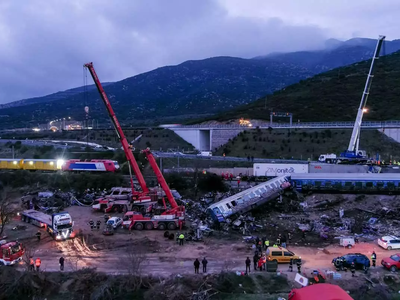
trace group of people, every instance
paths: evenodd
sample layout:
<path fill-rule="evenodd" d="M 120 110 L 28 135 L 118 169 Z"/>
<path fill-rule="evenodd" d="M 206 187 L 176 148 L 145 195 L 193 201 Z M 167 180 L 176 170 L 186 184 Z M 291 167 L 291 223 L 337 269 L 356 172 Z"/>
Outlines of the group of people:
<path fill-rule="evenodd" d="M 89 222 L 89 223 L 91 230 L 92 230 L 96 229 L 99 230 L 101 225 L 101 221 L 99 220 L 96 221 L 96 225 L 95 222 L 91 219 Z M 107 222 L 106 220 L 105 222 Z"/>
<path fill-rule="evenodd" d="M 199 259 L 196 258 L 195 262 L 194 260 L 194 264 L 195 274 L 199 274 L 199 271 L 200 263 Z M 203 273 L 206 273 L 207 272 L 207 268 L 208 260 L 207 262 L 206 257 L 204 257 L 201 263 L 202 263 L 203 269 Z"/>
<path fill-rule="evenodd" d="M 29 263 L 29 271 L 35 271 L 39 272 L 41 264 L 41 260 L 38 256 L 35 261 L 31 255 Z M 59 260 L 60 270 L 63 271 L 64 269 L 64 263 L 65 259 L 62 257 L 61 256 Z"/>

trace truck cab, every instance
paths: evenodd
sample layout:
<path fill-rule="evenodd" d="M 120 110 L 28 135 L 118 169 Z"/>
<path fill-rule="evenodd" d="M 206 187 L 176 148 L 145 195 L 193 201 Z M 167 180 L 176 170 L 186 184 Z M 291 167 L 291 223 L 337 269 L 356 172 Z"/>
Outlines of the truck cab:
<path fill-rule="evenodd" d="M 22 244 L 18 242 L 7 242 L 3 240 L 4 241 L 0 241 L 0 265 L 13 265 L 23 260 L 22 259 L 23 254 L 24 256 L 25 250 Z"/>

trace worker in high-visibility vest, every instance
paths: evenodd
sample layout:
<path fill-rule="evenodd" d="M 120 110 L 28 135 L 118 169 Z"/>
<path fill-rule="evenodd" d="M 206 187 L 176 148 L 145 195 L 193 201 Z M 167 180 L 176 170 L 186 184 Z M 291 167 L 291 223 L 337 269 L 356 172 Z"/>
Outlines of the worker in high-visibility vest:
<path fill-rule="evenodd" d="M 37 258 L 35 262 L 36 267 L 36 271 L 39 271 L 41 263 L 41 259 L 39 258 Z"/>
<path fill-rule="evenodd" d="M 266 250 L 267 250 L 269 246 L 269 240 L 266 240 L 264 244 L 265 246 L 264 245 L 265 249 Z"/>
<path fill-rule="evenodd" d="M 179 236 L 179 245 L 183 245 L 184 239 L 184 235 L 182 232 Z"/>

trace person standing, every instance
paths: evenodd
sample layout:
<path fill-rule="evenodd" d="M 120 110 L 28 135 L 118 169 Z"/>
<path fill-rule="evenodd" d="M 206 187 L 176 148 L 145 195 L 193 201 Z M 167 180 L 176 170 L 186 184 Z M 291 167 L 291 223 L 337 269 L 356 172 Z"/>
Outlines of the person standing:
<path fill-rule="evenodd" d="M 265 250 L 268 250 L 269 245 L 269 241 L 270 240 L 266 239 L 264 245 L 265 243 Z"/>
<path fill-rule="evenodd" d="M 63 271 L 64 269 L 64 258 L 62 257 L 60 257 L 59 262 L 60 266 L 60 270 Z"/>
<path fill-rule="evenodd" d="M 198 274 L 199 272 L 200 261 L 196 258 L 196 260 L 194 262 L 195 274 Z"/>
<path fill-rule="evenodd" d="M 291 258 L 289 264 L 289 271 L 292 272 L 293 272 L 293 258 Z"/>
<path fill-rule="evenodd" d="M 286 241 L 287 243 L 286 237 L 284 234 L 281 239 L 281 243 L 283 248 L 286 248 Z"/>
<path fill-rule="evenodd" d="M 41 239 L 41 233 L 39 229 L 38 232 L 36 234 L 37 240 L 40 241 Z"/>
<path fill-rule="evenodd" d="M 35 269 L 35 265 L 32 255 L 30 258 L 29 265 L 29 269 L 30 271 L 34 271 Z"/>
<path fill-rule="evenodd" d="M 257 268 L 258 258 L 258 254 L 255 254 L 253 258 L 253 262 L 254 266 L 253 265 L 254 268 L 254 272 Z"/>
<path fill-rule="evenodd" d="M 41 260 L 42 259 L 38 258 L 35 260 L 36 270 L 38 272 L 39 272 L 41 264 Z"/>
<path fill-rule="evenodd" d="M 377 259 L 376 254 L 373 250 L 373 252 L 371 256 L 372 264 L 373 267 L 376 267 L 376 257 Z"/>
<path fill-rule="evenodd" d="M 350 267 L 350 270 L 352 274 L 352 277 L 355 277 L 355 264 L 353 261 Z"/>
<path fill-rule="evenodd" d="M 249 257 L 248 256 L 245 262 L 246 266 L 246 274 L 247 272 L 250 273 L 250 269 L 251 261 Z"/>
<path fill-rule="evenodd" d="M 179 236 L 179 245 L 183 245 L 184 241 L 184 235 L 182 232 Z"/>
<path fill-rule="evenodd" d="M 97 226 L 97 230 L 100 230 L 101 222 L 100 220 L 97 220 L 96 224 Z"/>
<path fill-rule="evenodd" d="M 208 262 L 204 256 L 204 259 L 202 260 L 203 272 L 203 273 L 207 272 L 207 264 Z"/>
<path fill-rule="evenodd" d="M 90 219 L 89 224 L 92 231 L 94 227 L 94 221 L 92 220 L 91 221 Z"/>
<path fill-rule="evenodd" d="M 298 259 L 297 262 L 298 273 L 301 273 L 301 266 L 302 264 L 301 259 Z"/>

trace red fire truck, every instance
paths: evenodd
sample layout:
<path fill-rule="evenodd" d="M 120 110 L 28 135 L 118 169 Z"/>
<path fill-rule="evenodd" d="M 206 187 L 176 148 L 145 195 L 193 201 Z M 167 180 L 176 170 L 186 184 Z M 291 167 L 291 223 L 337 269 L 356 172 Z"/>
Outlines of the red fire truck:
<path fill-rule="evenodd" d="M 13 265 L 17 263 L 22 260 L 22 258 L 25 252 L 25 250 L 22 244 L 18 242 L 7 242 L 3 240 L 4 241 L 0 241 L 0 265 Z"/>

